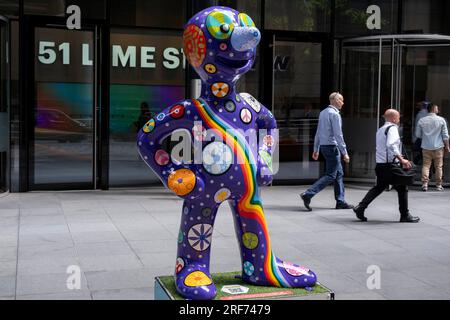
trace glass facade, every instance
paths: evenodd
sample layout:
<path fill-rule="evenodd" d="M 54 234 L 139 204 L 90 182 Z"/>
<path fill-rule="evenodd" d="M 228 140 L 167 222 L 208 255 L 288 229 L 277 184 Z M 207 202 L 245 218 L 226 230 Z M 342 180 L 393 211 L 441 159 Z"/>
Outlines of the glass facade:
<path fill-rule="evenodd" d="M 83 184 L 93 186 L 94 172 L 95 89 L 95 78 L 94 74 L 95 62 L 94 32 L 90 30 L 73 31 L 62 28 L 35 28 L 35 47 L 34 106 L 34 144 L 32 148 L 32 158 L 33 177 L 32 184 L 36 185 L 59 184 Z"/>
<path fill-rule="evenodd" d="M 398 9 L 401 1 L 397 0 L 382 0 L 378 1 L 364 0 L 336 0 L 336 8 L 335 12 L 336 16 L 335 28 L 337 37 L 347 37 L 364 35 L 387 34 L 395 34 L 398 30 Z M 379 25 L 377 25 L 376 16 L 377 12 L 379 12 Z M 368 19 L 372 15 L 375 20 Z"/>
<path fill-rule="evenodd" d="M 185 77 L 186 61 L 182 53 L 182 34 L 178 31 L 173 31 L 122 29 L 114 28 L 111 32 L 112 62 L 110 84 L 110 165 L 109 176 L 110 186 L 116 186 L 143 185 L 158 181 L 136 152 L 136 134 L 148 121 L 166 107 L 184 99 L 185 95 Z M 117 58 L 124 52 L 133 52 L 129 61 L 124 61 Z"/>
<path fill-rule="evenodd" d="M 265 16 L 266 14 L 265 24 L 265 28 L 275 30 L 297 31 L 308 32 L 329 32 L 331 23 L 330 20 L 331 9 L 330 7 L 331 1 L 324 0 L 318 1 L 301 1 L 280 0 L 276 1 L 266 1 Z"/>
<path fill-rule="evenodd" d="M 345 135 L 353 161 L 346 168 L 346 179 L 370 181 L 374 178 L 374 136 L 377 128 L 384 120 L 380 117 L 389 106 L 402 112 L 402 131 L 406 151 L 413 158 L 414 129 L 417 107 L 421 101 L 430 100 L 441 106 L 442 114 L 448 120 L 450 116 L 449 78 L 450 42 L 446 37 L 450 32 L 446 17 L 450 14 L 450 2 L 442 0 L 300 0 L 175 0 L 89 0 L 0 0 L 1 43 L 0 152 L 0 190 L 24 191 L 46 189 L 129 187 L 159 184 L 158 180 L 139 157 L 135 145 L 135 134 L 150 117 L 174 102 L 190 98 L 195 76 L 187 63 L 182 50 L 183 25 L 195 12 L 212 5 L 230 6 L 250 15 L 264 35 L 252 70 L 239 81 L 238 91 L 252 94 L 275 114 L 280 129 L 279 170 L 274 182 L 310 182 L 320 175 L 322 162 L 311 161 L 311 153 L 319 112 L 327 106 L 329 93 L 338 90 L 344 95 L 346 103 L 342 112 Z M 81 30 L 67 30 L 67 7 L 74 4 L 80 7 Z M 446 179 L 450 181 L 450 168 L 445 168 Z M 431 34 L 439 34 L 439 38 L 426 37 Z"/>
<path fill-rule="evenodd" d="M 9 32 L 8 23 L 6 20 L 0 19 L 0 93 L 0 193 L 7 191 L 9 188 L 9 156 L 10 148 L 9 144 L 10 138 L 9 111 L 9 63 L 10 65 L 8 44 L 9 42 Z"/>
<path fill-rule="evenodd" d="M 272 107 L 274 114 L 278 121 L 279 133 L 279 144 L 280 166 L 277 178 L 281 180 L 304 179 L 314 179 L 319 174 L 319 164 L 309 161 L 318 121 L 318 117 L 321 109 L 321 85 L 322 63 L 322 45 L 318 43 L 285 41 L 279 41 L 275 40 L 275 60 L 273 74 L 274 101 Z"/>

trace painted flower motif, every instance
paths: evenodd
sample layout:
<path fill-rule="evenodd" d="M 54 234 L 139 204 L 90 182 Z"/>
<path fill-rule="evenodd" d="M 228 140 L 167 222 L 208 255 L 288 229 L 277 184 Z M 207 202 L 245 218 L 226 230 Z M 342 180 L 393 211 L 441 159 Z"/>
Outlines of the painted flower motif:
<path fill-rule="evenodd" d="M 189 243 L 194 250 L 199 251 L 204 251 L 208 249 L 211 243 L 213 229 L 212 225 L 208 224 L 197 224 L 192 227 L 189 231 L 188 235 L 188 239 Z"/>
<path fill-rule="evenodd" d="M 181 229 L 179 232 L 178 239 L 178 243 L 182 244 L 181 243 L 183 242 L 184 238 L 183 232 Z"/>
<path fill-rule="evenodd" d="M 266 135 L 263 139 L 263 142 L 265 146 L 269 147 L 273 147 L 275 142 L 274 137 L 270 135 Z"/>
<path fill-rule="evenodd" d="M 223 188 L 216 192 L 215 196 L 214 197 L 214 201 L 215 199 L 216 203 L 221 203 L 225 201 L 231 196 L 231 192 L 229 189 L 225 188 Z"/>
<path fill-rule="evenodd" d="M 303 275 L 309 275 L 309 272 L 310 270 L 304 267 L 299 266 L 292 263 L 287 262 L 283 262 L 283 267 L 285 268 L 286 272 L 293 276 L 299 277 Z"/>
<path fill-rule="evenodd" d="M 176 273 L 177 274 L 182 271 L 185 265 L 185 264 L 184 260 L 180 257 L 178 258 L 177 258 L 175 271 Z"/>
<path fill-rule="evenodd" d="M 206 146 L 203 151 L 203 166 L 205 170 L 209 173 L 213 175 L 220 175 L 225 173 L 229 169 L 233 162 L 233 154 L 231 149 L 226 144 L 219 142 L 213 142 Z"/>
<path fill-rule="evenodd" d="M 156 125 L 156 123 L 154 119 L 151 119 L 151 120 L 147 122 L 143 129 L 143 130 L 145 133 L 149 133 L 153 131 Z"/>
<path fill-rule="evenodd" d="M 192 131 L 193 133 L 194 139 L 197 141 L 204 141 L 207 135 L 207 131 L 206 130 L 202 125 L 199 124 L 194 126 Z"/>
<path fill-rule="evenodd" d="M 204 273 L 200 271 L 195 271 L 187 276 L 184 281 L 185 285 L 189 287 L 207 286 L 212 284 L 212 280 Z"/>
<path fill-rule="evenodd" d="M 202 211 L 202 213 L 203 217 L 207 218 L 211 216 L 212 212 L 212 209 L 208 208 L 204 208 Z"/>
<path fill-rule="evenodd" d="M 247 276 L 252 276 L 255 270 L 255 268 L 253 264 L 248 261 L 247 260 L 244 264 L 244 271 Z"/>
<path fill-rule="evenodd" d="M 271 156 L 267 151 L 261 150 L 259 153 L 260 157 L 263 162 L 272 173 L 273 170 L 272 168 L 273 164 L 272 158 Z"/>
<path fill-rule="evenodd" d="M 217 71 L 217 69 L 215 65 L 211 64 L 206 64 L 205 67 L 205 71 L 211 74 L 215 74 Z"/>
<path fill-rule="evenodd" d="M 261 105 L 254 97 L 247 93 L 241 93 L 240 95 L 251 107 L 254 111 L 258 113 L 261 111 L 262 107 Z"/>
<path fill-rule="evenodd" d="M 242 239 L 244 246 L 248 249 L 252 250 L 256 248 L 257 248 L 259 241 L 258 237 L 256 234 L 248 232 L 243 234 Z"/>

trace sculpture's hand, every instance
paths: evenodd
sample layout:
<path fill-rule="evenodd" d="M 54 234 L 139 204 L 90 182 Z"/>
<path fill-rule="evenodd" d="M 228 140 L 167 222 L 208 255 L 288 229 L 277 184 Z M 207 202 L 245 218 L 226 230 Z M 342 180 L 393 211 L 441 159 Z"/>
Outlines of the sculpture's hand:
<path fill-rule="evenodd" d="M 258 155 L 257 174 L 257 181 L 259 186 L 263 186 L 272 183 L 273 179 L 272 160 L 271 156 L 268 152 L 264 151 L 260 151 L 260 154 Z"/>

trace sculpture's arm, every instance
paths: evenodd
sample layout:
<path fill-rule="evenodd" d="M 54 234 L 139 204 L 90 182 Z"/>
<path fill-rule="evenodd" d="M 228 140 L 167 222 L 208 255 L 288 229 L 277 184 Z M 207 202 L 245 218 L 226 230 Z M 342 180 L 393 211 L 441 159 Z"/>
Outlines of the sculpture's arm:
<path fill-rule="evenodd" d="M 257 119 L 257 123 L 259 140 L 258 147 L 258 181 L 259 185 L 267 185 L 271 183 L 273 179 L 273 175 L 277 168 L 277 163 L 274 167 L 274 155 L 278 142 L 279 134 L 275 117 L 266 107 L 262 106 Z M 277 162 L 277 156 L 275 159 Z"/>
<path fill-rule="evenodd" d="M 194 199 L 198 197 L 204 189 L 204 184 L 201 175 L 192 161 L 182 161 L 176 156 L 182 148 L 184 156 L 192 150 L 192 133 L 193 121 L 185 116 L 190 107 L 181 103 L 172 106 L 164 110 L 148 122 L 139 132 L 137 137 L 138 149 L 140 155 L 144 161 L 156 174 L 165 186 L 183 199 Z M 176 142 L 176 147 L 171 150 L 167 149 L 168 141 Z M 181 136 L 180 132 L 186 133 Z M 192 160 L 193 155 L 190 155 Z"/>

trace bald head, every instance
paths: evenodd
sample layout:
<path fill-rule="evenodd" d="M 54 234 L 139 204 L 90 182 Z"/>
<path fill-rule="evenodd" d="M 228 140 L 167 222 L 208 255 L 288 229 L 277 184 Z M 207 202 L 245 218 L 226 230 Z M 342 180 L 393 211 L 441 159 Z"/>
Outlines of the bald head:
<path fill-rule="evenodd" d="M 330 96 L 329 98 L 330 102 L 331 105 L 339 109 L 340 109 L 343 107 L 344 103 L 344 99 L 343 95 L 338 92 L 333 92 Z"/>
<path fill-rule="evenodd" d="M 393 109 L 389 109 L 385 112 L 384 116 L 385 120 L 389 122 L 396 123 L 398 123 L 400 120 L 400 114 L 397 110 Z"/>

